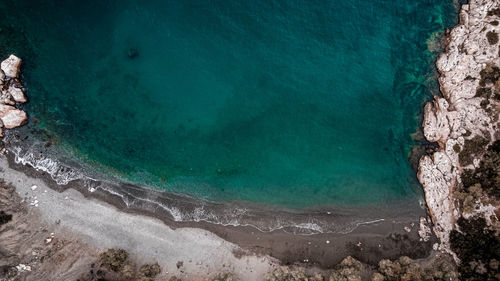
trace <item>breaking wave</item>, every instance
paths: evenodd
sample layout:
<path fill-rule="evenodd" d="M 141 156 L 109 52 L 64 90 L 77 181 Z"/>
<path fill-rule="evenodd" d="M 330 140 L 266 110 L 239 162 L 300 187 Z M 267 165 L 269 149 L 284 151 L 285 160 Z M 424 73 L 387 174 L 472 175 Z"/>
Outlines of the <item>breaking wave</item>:
<path fill-rule="evenodd" d="M 4 141 L 8 150 L 15 155 L 14 160 L 17 164 L 25 165 L 48 174 L 57 185 L 63 188 L 74 188 L 82 192 L 101 194 L 100 198 L 108 199 L 112 197 L 119 200 L 129 209 L 151 212 L 159 216 L 166 216 L 170 219 L 177 222 L 205 222 L 227 226 L 251 226 L 262 232 L 268 232 L 281 229 L 287 233 L 305 235 L 321 233 L 337 233 L 344 234 L 352 232 L 361 225 L 374 224 L 386 221 L 397 222 L 415 221 L 423 212 L 416 200 L 401 202 L 395 202 L 389 206 L 348 207 L 323 207 L 316 209 L 294 210 L 281 208 L 268 205 L 244 202 L 215 202 L 139 186 L 119 180 L 110 175 L 102 174 L 91 167 L 75 159 L 66 151 L 59 146 L 48 146 L 29 131 L 28 126 L 7 132 Z"/>

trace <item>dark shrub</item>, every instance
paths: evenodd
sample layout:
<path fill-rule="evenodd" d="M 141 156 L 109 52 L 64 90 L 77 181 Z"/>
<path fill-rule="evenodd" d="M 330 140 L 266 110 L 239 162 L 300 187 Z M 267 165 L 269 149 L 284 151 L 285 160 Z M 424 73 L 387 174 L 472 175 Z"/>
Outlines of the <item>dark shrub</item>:
<path fill-rule="evenodd" d="M 483 154 L 484 149 L 488 143 L 488 140 L 483 137 L 479 136 L 475 136 L 475 137 L 469 140 L 465 140 L 465 142 L 462 150 L 459 154 L 459 161 L 462 166 L 465 166 L 473 163 L 474 156 L 478 157 L 482 152 Z"/>
<path fill-rule="evenodd" d="M 500 8 L 495 8 L 497 9 L 493 9 L 489 11 L 488 11 L 487 15 L 490 16 L 499 16 L 500 18 Z"/>
<path fill-rule="evenodd" d="M 500 238 L 495 235 L 495 231 L 486 228 L 486 223 L 485 219 L 481 217 L 468 220 L 461 217 L 457 222 L 460 231 L 452 230 L 450 234 L 450 242 L 451 248 L 461 260 L 461 264 L 459 267 L 459 271 L 463 280 L 472 281 L 487 280 L 499 280 L 497 278 L 500 273 L 497 260 L 500 256 Z"/>
<path fill-rule="evenodd" d="M 497 44 L 499 40 L 499 37 L 497 33 L 493 31 L 488 31 L 490 32 L 487 32 L 486 36 L 489 44 L 492 45 Z"/>
<path fill-rule="evenodd" d="M 121 249 L 108 249 L 107 251 L 102 253 L 99 255 L 100 261 L 102 266 L 116 272 L 120 271 L 124 266 L 125 265 L 128 258 L 128 254 L 125 250 Z"/>
<path fill-rule="evenodd" d="M 488 84 L 495 84 L 496 82 L 500 77 L 500 70 L 497 66 L 493 65 L 487 65 L 484 69 L 480 71 L 480 77 L 481 75 L 480 84 L 483 88 L 484 87 Z"/>
<path fill-rule="evenodd" d="M 7 223 L 12 220 L 12 215 L 10 214 L 5 213 L 4 211 L 0 211 L 0 226 Z"/>
<path fill-rule="evenodd" d="M 476 94 L 475 97 L 479 97 L 488 98 L 490 97 L 492 92 L 491 88 L 485 87 L 481 87 L 476 90 Z"/>
<path fill-rule="evenodd" d="M 482 188 L 488 195 L 498 199 L 500 198 L 500 140 L 496 140 L 493 144 L 489 146 L 479 165 L 479 167 L 473 170 L 466 170 L 461 174 L 461 179 L 465 189 L 476 184 L 480 184 Z"/>
<path fill-rule="evenodd" d="M 156 276 L 161 273 L 161 269 L 157 262 L 154 264 L 146 264 L 142 266 L 141 267 L 139 271 L 138 281 L 151 281 L 155 280 Z"/>

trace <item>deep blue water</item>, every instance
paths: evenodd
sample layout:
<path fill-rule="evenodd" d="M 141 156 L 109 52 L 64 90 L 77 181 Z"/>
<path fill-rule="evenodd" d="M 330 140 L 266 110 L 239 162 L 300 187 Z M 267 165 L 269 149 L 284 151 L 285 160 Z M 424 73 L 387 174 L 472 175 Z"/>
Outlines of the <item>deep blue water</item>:
<path fill-rule="evenodd" d="M 453 25 L 456 20 L 456 8 L 451 0 L 265 1 L 39 1 L 18 0 L 0 2 L 0 50 L 3 56 L 12 51 L 25 59 L 24 80 L 30 100 L 26 108 L 32 118 L 41 120 L 36 126 L 47 129 L 58 137 L 58 145 L 100 170 L 134 183 L 218 201 L 242 200 L 275 204 L 290 207 L 307 207 L 323 205 L 358 205 L 387 202 L 419 195 L 419 189 L 408 159 L 423 102 L 430 97 L 436 85 L 433 69 L 434 53 L 430 52 L 428 43 L 434 46 L 433 35 Z"/>

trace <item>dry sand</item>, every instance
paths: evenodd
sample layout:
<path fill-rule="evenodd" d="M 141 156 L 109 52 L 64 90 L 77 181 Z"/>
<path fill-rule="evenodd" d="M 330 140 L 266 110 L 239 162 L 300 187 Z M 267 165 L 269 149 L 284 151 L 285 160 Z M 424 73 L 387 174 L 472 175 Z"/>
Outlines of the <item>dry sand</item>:
<path fill-rule="evenodd" d="M 263 280 L 264 274 L 274 266 L 276 260 L 267 256 L 246 255 L 240 256 L 244 251 L 236 245 L 226 241 L 206 230 L 195 228 L 181 228 L 173 229 L 157 219 L 120 211 L 112 205 L 93 199 L 87 199 L 77 191 L 70 189 L 60 193 L 51 189 L 40 179 L 30 177 L 21 172 L 11 169 L 5 156 L 0 156 L 0 177 L 14 186 L 17 193 L 28 203 L 29 215 L 26 219 L 33 218 L 34 221 L 44 220 L 47 225 L 43 237 L 49 235 L 49 231 L 54 232 L 55 237 L 63 236 L 72 240 L 79 240 L 87 251 L 97 252 L 109 248 L 122 248 L 130 252 L 133 258 L 144 263 L 157 261 L 163 269 L 163 277 L 175 275 L 186 280 L 202 280 L 215 273 L 227 271 L 233 272 L 240 280 Z M 177 263 L 182 261 L 182 266 L 178 268 Z M 37 186 L 33 191 L 32 186 Z"/>

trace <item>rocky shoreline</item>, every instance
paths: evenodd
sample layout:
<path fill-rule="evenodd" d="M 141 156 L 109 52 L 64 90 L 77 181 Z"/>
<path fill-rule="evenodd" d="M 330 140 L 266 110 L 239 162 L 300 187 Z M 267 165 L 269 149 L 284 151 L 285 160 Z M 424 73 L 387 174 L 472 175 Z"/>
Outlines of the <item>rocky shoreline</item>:
<path fill-rule="evenodd" d="M 0 112 L 0 137 L 3 137 L 3 129 L 12 129 L 24 125 L 27 121 L 27 114 L 22 110 L 15 107 L 18 104 L 25 103 L 27 100 L 22 88 L 22 86 L 19 80 L 19 75 L 22 60 L 14 55 L 10 55 L 7 59 L 1 62 L 0 67 Z"/>
<path fill-rule="evenodd" d="M 450 246 L 450 232 L 456 228 L 456 222 L 463 213 L 463 203 L 455 199 L 454 193 L 464 187 L 461 177 L 465 170 L 479 167 L 481 158 L 486 151 L 486 147 L 500 138 L 499 122 L 500 90 L 498 67 L 500 63 L 498 37 L 500 30 L 499 0 L 473 0 L 461 7 L 459 24 L 448 33 L 446 51 L 437 59 L 436 66 L 440 74 L 439 81 L 442 97 L 436 96 L 433 102 L 426 104 L 424 112 L 423 129 L 427 141 L 438 143 L 439 147 L 434 153 L 422 157 L 419 163 L 418 178 L 424 189 L 428 212 L 432 220 L 434 232 L 440 240 L 439 250 L 455 255 Z M 466 216 L 483 216 L 490 224 L 497 220 L 499 205 L 485 197 L 473 199 L 473 209 Z"/>

